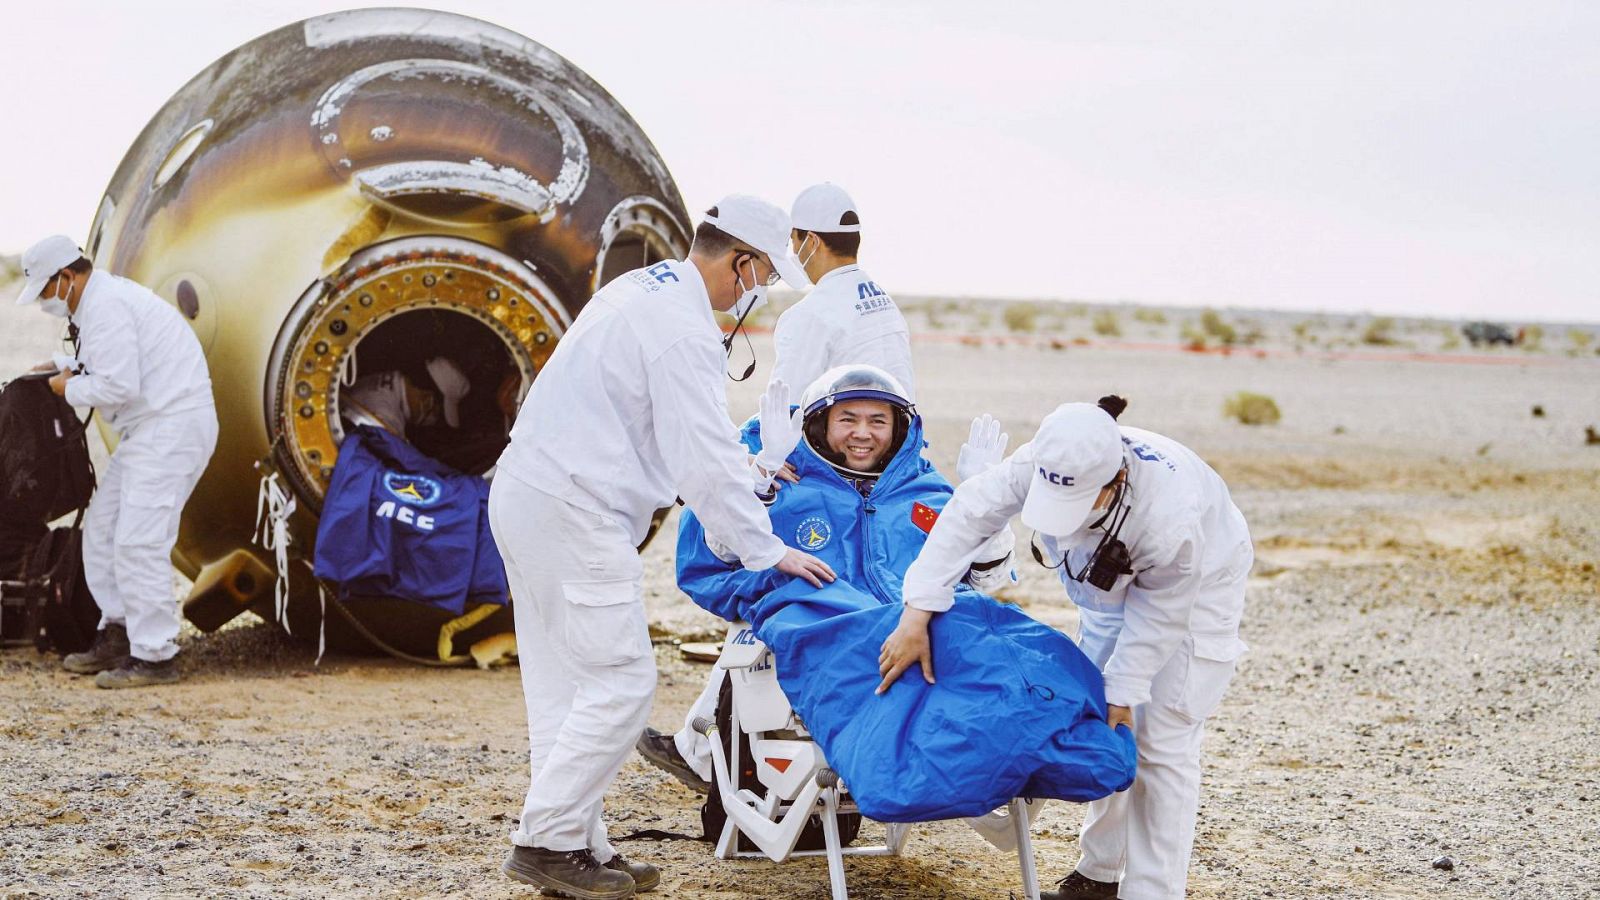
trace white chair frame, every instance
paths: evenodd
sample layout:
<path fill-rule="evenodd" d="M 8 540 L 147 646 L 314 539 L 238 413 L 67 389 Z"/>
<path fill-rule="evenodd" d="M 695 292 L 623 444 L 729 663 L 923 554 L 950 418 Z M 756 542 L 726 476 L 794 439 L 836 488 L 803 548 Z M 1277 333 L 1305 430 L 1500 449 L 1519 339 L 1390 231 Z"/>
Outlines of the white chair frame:
<path fill-rule="evenodd" d="M 695 718 L 693 728 L 709 738 L 720 799 L 727 819 L 715 849 L 718 859 L 765 858 L 781 863 L 792 857 L 826 856 L 833 900 L 849 900 L 843 858 L 853 856 L 899 856 L 907 843 L 912 825 L 886 822 L 886 839 L 881 845 L 842 847 L 838 815 L 860 812 L 790 706 L 777 683 L 774 658 L 746 622 L 731 626 L 718 664 L 733 683 L 732 695 L 730 755 L 723 747 L 717 723 L 704 717 Z M 1039 900 L 1039 886 L 1026 800 L 1017 797 L 1006 806 L 1015 836 L 1025 900 Z M 764 794 L 740 788 L 734 774 L 741 768 L 739 732 L 748 734 Z M 794 849 L 811 815 L 821 817 L 825 849 L 805 851 Z M 738 850 L 740 834 L 749 838 L 759 851 Z M 770 762 L 784 762 L 781 770 Z"/>

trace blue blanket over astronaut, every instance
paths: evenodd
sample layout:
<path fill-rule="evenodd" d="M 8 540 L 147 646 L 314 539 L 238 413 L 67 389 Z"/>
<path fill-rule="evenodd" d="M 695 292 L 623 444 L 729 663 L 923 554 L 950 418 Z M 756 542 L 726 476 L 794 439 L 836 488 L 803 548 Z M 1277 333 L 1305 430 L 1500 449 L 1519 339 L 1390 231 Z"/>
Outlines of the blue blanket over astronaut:
<path fill-rule="evenodd" d="M 769 512 L 775 532 L 789 544 L 824 559 L 839 577 L 821 590 L 773 570 L 751 572 L 718 559 L 705 544 L 703 528 L 691 512 L 683 515 L 677 552 L 679 585 L 697 604 L 729 620 L 748 620 L 776 657 L 779 680 L 788 698 L 867 817 L 884 822 L 909 822 L 985 814 L 1017 796 L 1087 802 L 1126 788 L 1134 778 L 1136 755 L 1130 732 L 1108 730 L 1101 674 L 1068 637 L 971 589 L 959 590 L 954 608 L 934 617 L 930 630 L 936 685 L 924 684 L 919 670 L 910 670 L 882 696 L 876 696 L 878 650 L 900 617 L 901 579 L 953 489 L 923 458 L 920 419 L 866 499 L 803 443 L 790 458 L 802 481 L 782 488 Z M 754 424 L 746 427 L 746 445 L 759 448 Z"/>
<path fill-rule="evenodd" d="M 381 429 L 362 426 L 345 436 L 320 516 L 314 559 L 316 576 L 338 583 L 342 594 L 386 596 L 421 602 L 460 616 L 468 604 L 507 603 L 508 589 L 503 564 L 493 540 L 487 516 L 488 483 L 481 478 L 465 475 L 427 456 L 402 439 Z"/>

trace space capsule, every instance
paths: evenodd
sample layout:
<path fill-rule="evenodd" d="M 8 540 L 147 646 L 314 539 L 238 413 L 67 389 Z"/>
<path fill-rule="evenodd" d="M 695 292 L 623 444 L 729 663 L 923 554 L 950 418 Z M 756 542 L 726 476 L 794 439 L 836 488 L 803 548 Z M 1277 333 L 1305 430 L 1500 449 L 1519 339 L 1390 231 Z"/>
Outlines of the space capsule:
<path fill-rule="evenodd" d="M 364 371 L 420 372 L 426 359 L 443 354 L 458 363 L 471 382 L 458 432 L 417 436 L 413 443 L 466 472 L 485 472 L 505 445 L 507 412 L 526 391 L 589 296 L 623 271 L 686 253 L 691 232 L 679 191 L 652 143 L 614 98 L 566 59 L 522 35 L 464 16 L 416 9 L 368 9 L 325 15 L 275 30 L 231 51 L 192 79 L 157 112 L 120 163 L 94 218 L 85 248 L 98 266 L 146 284 L 179 309 L 195 329 L 210 364 L 221 428 L 216 452 L 183 515 L 173 562 L 196 583 L 184 607 L 191 620 L 210 630 L 248 607 L 271 616 L 278 576 L 286 575 L 288 616 L 300 634 L 321 606 L 310 563 L 317 518 L 342 441 L 341 393 Z M 358 599 L 327 626 L 330 645 L 360 645 L 359 631 L 430 653 L 437 628 L 381 598 Z M 293 505 L 284 573 L 260 540 L 260 483 L 274 472 Z"/>

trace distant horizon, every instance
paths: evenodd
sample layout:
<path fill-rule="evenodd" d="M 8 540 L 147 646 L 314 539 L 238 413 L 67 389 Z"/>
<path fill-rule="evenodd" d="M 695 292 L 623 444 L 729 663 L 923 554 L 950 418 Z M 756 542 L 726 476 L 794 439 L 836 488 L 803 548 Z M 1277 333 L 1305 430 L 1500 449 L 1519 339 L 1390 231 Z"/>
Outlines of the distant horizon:
<path fill-rule="evenodd" d="M 1457 319 L 1600 322 L 1600 19 L 1600 4 L 1566 0 L 1505 4 L 1410 0 L 1361 7 L 1234 0 L 1199 7 L 1167 0 L 1129 7 L 1018 0 L 997 11 L 950 0 L 815 0 L 703 0 L 689 13 L 666 14 L 647 0 L 619 0 L 604 7 L 505 0 L 427 0 L 425 5 L 488 21 L 538 41 L 588 73 L 621 103 L 658 150 L 694 219 L 727 192 L 752 192 L 786 207 L 804 186 L 827 179 L 848 188 L 860 207 L 865 266 L 891 294 L 1026 300 L 1100 296 L 1143 305 L 1283 310 Z M 133 139 L 177 89 L 224 55 L 264 33 L 343 7 L 349 0 L 253 0 L 220 14 L 201 0 L 157 0 L 130 6 L 63 0 L 12 18 L 18 38 L 0 59 L 0 118 L 25 136 L 0 149 L 0 246 L 20 248 L 53 231 L 83 239 L 105 186 Z M 642 34 L 620 34 L 620 21 L 649 26 Z"/>
<path fill-rule="evenodd" d="M 899 304 L 934 300 L 951 302 L 1011 304 L 1024 303 L 1074 305 L 1093 307 L 1135 307 L 1158 310 L 1190 310 L 1199 313 L 1209 309 L 1223 312 L 1336 317 L 1387 317 L 1399 320 L 1451 322 L 1485 321 L 1546 326 L 1575 326 L 1600 328 L 1600 312 L 1592 319 L 1537 319 L 1430 312 L 1419 313 L 1368 309 L 1323 309 L 1304 307 L 1201 303 L 1197 304 L 1126 298 L 1106 299 L 1057 297 L 993 296 L 890 292 Z M 803 295 L 804 291 L 781 289 L 773 293 L 773 300 L 787 302 Z M 15 263 L 20 257 L 20 253 L 0 253 L 0 262 Z M 6 306 L 6 297 L 0 296 L 0 307 Z M 0 288 L 8 288 L 7 282 L 0 282 Z"/>

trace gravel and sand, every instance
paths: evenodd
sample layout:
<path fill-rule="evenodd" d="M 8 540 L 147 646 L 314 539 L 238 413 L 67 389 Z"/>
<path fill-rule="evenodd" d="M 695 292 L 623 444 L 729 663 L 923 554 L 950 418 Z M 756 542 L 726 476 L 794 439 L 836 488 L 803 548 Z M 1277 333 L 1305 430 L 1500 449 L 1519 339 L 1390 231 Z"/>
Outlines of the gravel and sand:
<path fill-rule="evenodd" d="M 1178 351 L 1179 311 L 1166 311 L 1165 341 L 1098 334 L 1068 335 L 1068 320 L 1014 321 L 1005 342 L 961 336 L 914 316 L 922 404 L 936 464 L 950 466 L 972 416 L 988 410 L 1005 420 L 1016 445 L 1055 403 L 1117 391 L 1132 401 L 1124 420 L 1186 441 L 1222 472 L 1250 523 L 1259 550 L 1243 635 L 1252 648 L 1209 731 L 1202 805 L 1189 891 L 1192 897 L 1600 898 L 1600 447 L 1584 445 L 1583 427 L 1600 424 L 1600 360 L 1586 352 L 1446 349 L 1439 323 L 1414 326 L 1430 345 L 1362 347 L 1360 326 L 1287 320 L 1253 347 L 1226 354 Z M 515 670 L 426 670 L 378 658 L 314 656 L 261 621 L 242 621 L 215 635 L 186 634 L 181 685 L 133 692 L 102 692 L 30 649 L 0 652 L 0 897 L 526 897 L 497 871 L 526 781 L 523 699 Z M 1020 887 L 1014 862 L 956 823 L 919 827 L 904 858 L 850 860 L 851 896 L 863 898 L 1003 898 Z M 663 867 L 662 898 L 826 898 L 822 863 L 718 862 L 704 844 L 639 842 L 626 851 Z M 648 599 L 662 677 L 652 723 L 673 729 L 708 671 L 682 658 L 673 641 L 720 639 L 720 623 L 689 604 L 671 583 L 671 541 L 658 540 L 647 550 Z M 634 758 L 607 798 L 613 835 L 648 828 L 697 830 L 698 797 Z M 1081 809 L 1052 804 L 1035 831 L 1041 871 L 1050 882 L 1071 870 Z M 1011 598 L 1040 619 L 1070 630 L 1076 618 L 1048 573 L 1027 562 Z M 0 368 L 13 373 L 49 351 L 49 324 L 5 313 Z M 1222 418 L 1223 399 L 1241 389 L 1272 395 L 1283 414 L 1278 425 L 1250 427 Z M 753 409 L 754 385 L 731 389 L 734 411 Z M 1122 322 L 1128 331 L 1155 325 L 1149 316 Z"/>

